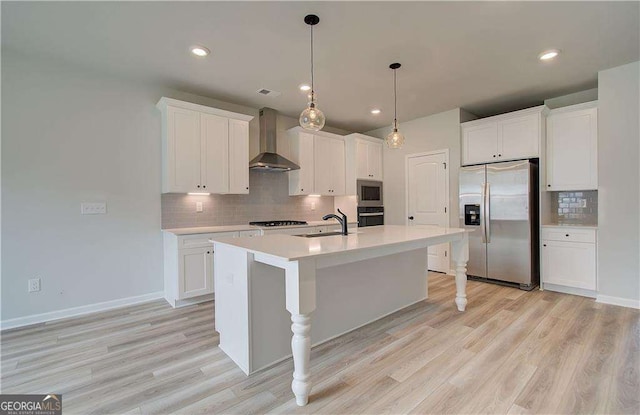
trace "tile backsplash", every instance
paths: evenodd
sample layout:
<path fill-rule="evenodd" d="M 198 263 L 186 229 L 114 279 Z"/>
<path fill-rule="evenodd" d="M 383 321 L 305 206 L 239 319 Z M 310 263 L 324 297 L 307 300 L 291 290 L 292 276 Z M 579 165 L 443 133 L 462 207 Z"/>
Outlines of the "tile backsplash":
<path fill-rule="evenodd" d="M 201 196 L 182 194 L 163 194 L 161 199 L 162 207 L 162 229 L 189 227 L 246 224 L 250 221 L 273 220 L 321 220 L 323 215 L 334 212 L 334 197 L 288 196 L 288 174 L 268 172 L 250 171 L 250 195 L 217 195 Z M 203 202 L 203 212 L 196 212 L 196 202 Z"/>
<path fill-rule="evenodd" d="M 552 197 L 551 202 L 553 212 L 557 215 L 555 219 L 560 224 L 570 224 L 593 225 L 597 225 L 598 201 L 598 192 L 594 190 L 593 191 L 555 192 L 556 197 Z"/>

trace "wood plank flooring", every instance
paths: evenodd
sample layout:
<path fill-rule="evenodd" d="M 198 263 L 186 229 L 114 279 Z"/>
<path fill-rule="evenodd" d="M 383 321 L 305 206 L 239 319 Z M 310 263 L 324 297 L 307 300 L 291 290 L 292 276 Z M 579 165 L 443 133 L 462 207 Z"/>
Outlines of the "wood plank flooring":
<path fill-rule="evenodd" d="M 292 366 L 291 359 L 247 378 L 217 346 L 219 337 L 213 329 L 214 317 L 213 302 L 174 310 L 162 301 L 1 332 L 1 393 L 62 393 L 64 414 L 167 414 L 244 414 L 281 413 L 366 414 L 443 413 L 529 414 L 640 413 L 640 311 L 600 304 L 586 298 L 544 291 L 523 292 L 516 289 L 470 281 L 468 285 L 469 302 L 466 313 L 459 313 L 454 306 L 455 286 L 452 277 L 431 273 L 429 299 L 313 349 L 311 360 L 314 386 L 308 407 L 297 408 L 290 389 Z"/>

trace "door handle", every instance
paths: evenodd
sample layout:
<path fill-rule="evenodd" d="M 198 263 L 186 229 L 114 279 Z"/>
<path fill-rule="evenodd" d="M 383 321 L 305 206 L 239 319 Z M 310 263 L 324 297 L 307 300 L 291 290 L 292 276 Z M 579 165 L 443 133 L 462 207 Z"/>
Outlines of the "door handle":
<path fill-rule="evenodd" d="M 486 235 L 487 243 L 491 243 L 491 224 L 490 211 L 491 213 L 490 206 L 490 185 L 491 184 L 487 183 L 485 188 L 486 192 L 485 201 L 486 205 L 485 212 L 486 212 L 485 216 L 486 224 L 485 222 L 486 230 Z"/>
<path fill-rule="evenodd" d="M 481 187 L 481 192 L 480 215 L 480 223 L 481 239 L 483 243 L 486 243 L 486 205 L 485 201 L 486 197 L 486 192 L 485 190 L 486 184 L 482 182 Z"/>

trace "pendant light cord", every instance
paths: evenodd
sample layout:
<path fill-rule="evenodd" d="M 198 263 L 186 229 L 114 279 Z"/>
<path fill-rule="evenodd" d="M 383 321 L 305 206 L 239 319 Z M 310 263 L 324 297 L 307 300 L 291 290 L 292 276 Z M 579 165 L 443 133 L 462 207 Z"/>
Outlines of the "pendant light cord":
<path fill-rule="evenodd" d="M 398 129 L 397 128 L 397 84 L 396 73 L 396 69 L 394 69 L 394 117 L 394 128 Z"/>
<path fill-rule="evenodd" d="M 310 43 L 311 47 L 311 99 L 313 102 L 314 98 L 314 64 L 313 43 L 313 25 L 311 25 L 311 36 L 310 34 L 311 39 Z"/>

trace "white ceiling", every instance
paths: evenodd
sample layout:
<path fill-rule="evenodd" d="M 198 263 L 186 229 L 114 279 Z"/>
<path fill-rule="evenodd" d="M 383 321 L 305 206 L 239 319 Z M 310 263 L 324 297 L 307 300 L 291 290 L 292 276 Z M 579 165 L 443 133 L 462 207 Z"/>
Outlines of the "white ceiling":
<path fill-rule="evenodd" d="M 309 30 L 302 20 L 307 13 L 317 13 L 321 19 L 315 30 L 316 86 L 319 107 L 325 112 L 329 125 L 353 131 L 364 131 L 390 124 L 393 117 L 392 71 L 387 66 L 396 61 L 404 65 L 398 71 L 398 106 L 400 122 L 458 107 L 483 116 L 539 104 L 545 99 L 597 86 L 597 71 L 638 60 L 640 48 L 640 2 L 499 2 L 88 2 L 2 2 L 2 47 L 38 56 L 65 60 L 77 65 L 142 80 L 154 82 L 193 93 L 258 108 L 266 105 L 296 118 L 307 102 L 298 85 L 309 80 Z M 556 61 L 544 63 L 537 60 L 538 53 L 553 47 L 564 51 Z M 191 57 L 188 49 L 191 44 L 202 44 L 213 51 L 207 59 Z M 263 97 L 255 92 L 262 87 L 282 92 L 277 98 Z M 379 106 L 383 113 L 373 117 L 368 111 Z"/>

